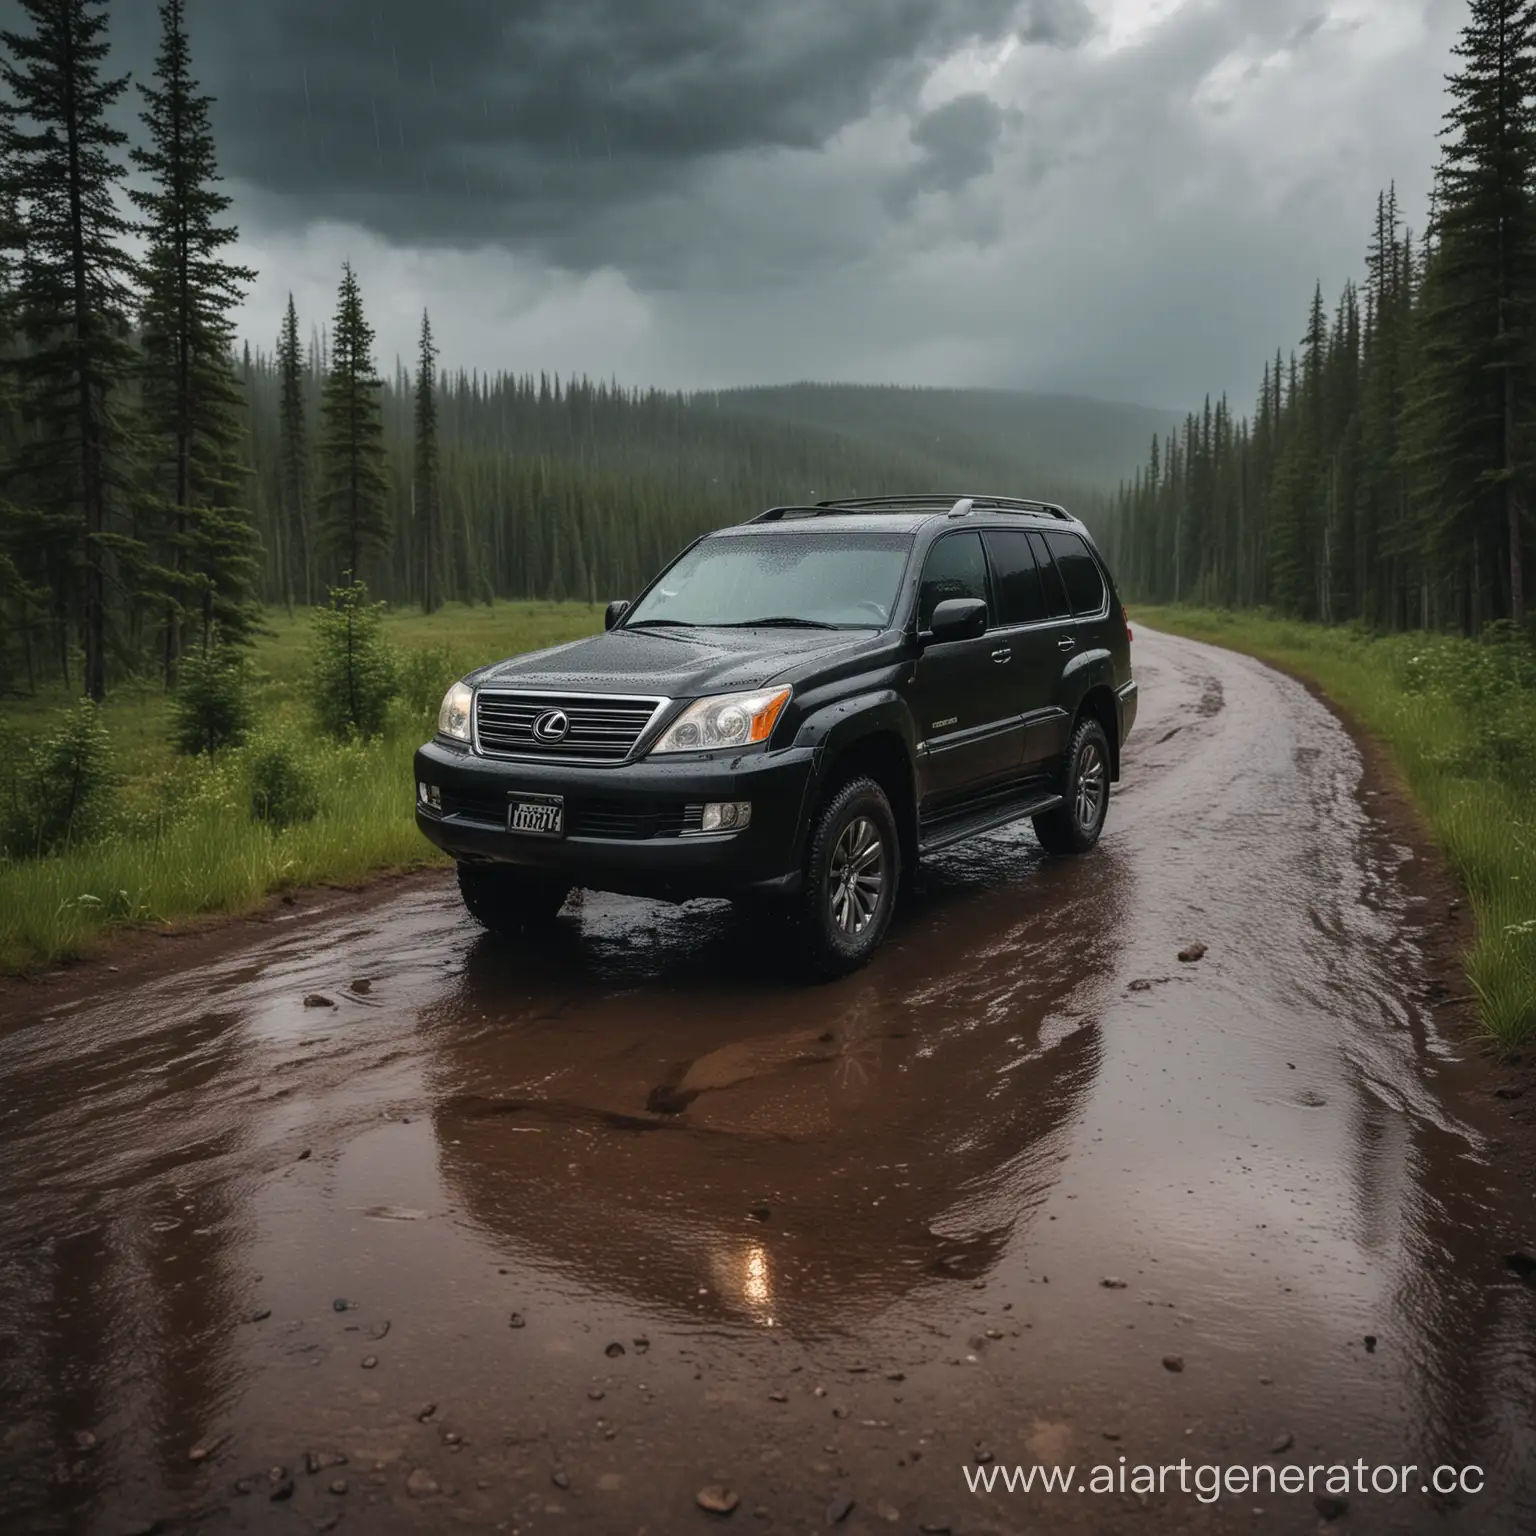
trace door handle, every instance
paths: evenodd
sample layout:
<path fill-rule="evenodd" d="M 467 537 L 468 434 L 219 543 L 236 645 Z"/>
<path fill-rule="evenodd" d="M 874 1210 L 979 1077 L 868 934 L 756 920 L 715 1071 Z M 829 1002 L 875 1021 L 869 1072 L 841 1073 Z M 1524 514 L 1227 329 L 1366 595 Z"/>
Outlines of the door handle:
<path fill-rule="evenodd" d="M 1011 659 L 1012 651 L 1007 647 L 992 651 L 991 656 L 993 661 L 1000 664 L 1005 663 Z"/>
<path fill-rule="evenodd" d="M 1076 640 L 1069 636 L 1062 636 L 1057 641 L 1058 649 L 1064 652 L 1072 650 L 1076 648 Z"/>

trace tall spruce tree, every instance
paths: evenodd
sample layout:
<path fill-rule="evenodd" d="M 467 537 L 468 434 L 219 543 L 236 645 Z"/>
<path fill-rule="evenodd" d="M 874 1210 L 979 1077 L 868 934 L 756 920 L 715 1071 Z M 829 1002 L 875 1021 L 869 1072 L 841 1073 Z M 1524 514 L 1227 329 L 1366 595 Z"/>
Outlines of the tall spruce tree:
<path fill-rule="evenodd" d="M 322 403 L 321 472 L 319 519 L 321 532 L 346 581 L 360 582 L 365 578 L 364 559 L 388 547 L 391 532 L 380 394 L 382 382 L 375 374 L 372 355 L 374 334 L 365 317 L 359 287 L 350 263 L 345 263 L 340 287 Z"/>
<path fill-rule="evenodd" d="M 306 604 L 314 603 L 314 541 L 310 518 L 309 460 L 305 354 L 300 341 L 298 319 L 293 296 L 290 292 L 277 348 L 276 363 L 279 379 L 278 424 L 278 491 L 279 525 L 284 535 L 283 597 L 291 610 L 297 592 Z"/>
<path fill-rule="evenodd" d="M 436 363 L 437 353 L 433 340 L 428 312 L 423 312 L 414 403 L 415 445 L 412 490 L 413 512 L 418 541 L 420 564 L 421 600 L 424 611 L 431 613 L 440 606 L 441 514 L 440 501 Z"/>
<path fill-rule="evenodd" d="M 1470 561 L 1469 600 L 1474 611 L 1487 575 L 1495 577 L 1506 613 L 1518 623 L 1524 619 L 1527 518 L 1533 475 L 1532 423 L 1536 421 L 1536 136 L 1536 4 L 1531 0 L 1470 0 L 1469 21 L 1454 52 L 1462 64 L 1447 82 L 1450 95 L 1418 329 L 1419 371 L 1410 398 L 1411 457 L 1418 474 L 1417 508 L 1426 545 L 1442 560 Z"/>
<path fill-rule="evenodd" d="M 123 244 L 133 230 L 118 200 L 124 171 L 116 156 L 127 139 L 107 118 L 128 84 L 126 77 L 104 78 L 101 65 L 107 54 L 105 0 L 17 0 L 31 31 L 0 33 L 8 57 L 0 67 L 8 98 L 0 109 L 0 152 L 8 168 L 27 235 L 17 266 L 14 300 L 19 329 L 29 348 L 7 359 L 29 430 L 14 475 L 32 511 L 54 596 L 61 665 L 68 674 L 68 614 L 72 609 L 84 651 L 84 693 L 102 699 L 107 688 L 108 585 L 117 557 L 133 553 L 123 511 L 130 490 L 120 388 L 133 362 L 129 317 L 134 301 L 135 266 Z"/>
<path fill-rule="evenodd" d="M 221 192 L 207 98 L 192 76 L 184 0 L 163 0 L 158 10 L 163 34 L 152 87 L 140 85 L 149 144 L 132 152 L 132 162 L 148 177 L 148 185 L 131 192 L 148 236 L 141 342 L 142 410 L 154 458 L 153 495 L 168 514 L 164 534 L 168 597 L 163 645 L 165 679 L 171 681 L 182 642 L 182 613 L 196 612 L 205 649 L 216 628 L 225 640 L 246 641 L 255 629 L 259 545 L 241 485 L 242 395 L 234 373 L 231 311 L 255 273 L 222 258 L 239 231 L 222 221 L 231 200 Z"/>

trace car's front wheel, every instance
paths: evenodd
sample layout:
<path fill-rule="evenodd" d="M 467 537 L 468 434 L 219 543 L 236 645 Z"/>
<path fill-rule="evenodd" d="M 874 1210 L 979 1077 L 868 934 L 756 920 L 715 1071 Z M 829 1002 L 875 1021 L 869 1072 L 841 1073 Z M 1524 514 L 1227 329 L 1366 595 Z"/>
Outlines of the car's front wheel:
<path fill-rule="evenodd" d="M 865 963 L 882 942 L 890 922 L 901 876 L 900 849 L 895 818 L 883 789 L 871 778 L 859 777 L 841 786 L 817 811 L 809 843 L 804 887 L 799 899 L 805 959 L 813 974 L 829 977 L 847 973 Z"/>
<path fill-rule="evenodd" d="M 1049 853 L 1063 855 L 1083 853 L 1094 847 L 1099 839 L 1107 813 L 1110 793 L 1110 750 L 1107 736 L 1098 719 L 1083 717 L 1073 732 L 1063 768 L 1063 805 L 1032 820 L 1039 841 Z"/>
<path fill-rule="evenodd" d="M 459 862 L 457 869 L 459 889 L 466 909 L 483 926 L 495 933 L 510 936 L 553 921 L 570 892 L 569 884 L 515 866 Z"/>

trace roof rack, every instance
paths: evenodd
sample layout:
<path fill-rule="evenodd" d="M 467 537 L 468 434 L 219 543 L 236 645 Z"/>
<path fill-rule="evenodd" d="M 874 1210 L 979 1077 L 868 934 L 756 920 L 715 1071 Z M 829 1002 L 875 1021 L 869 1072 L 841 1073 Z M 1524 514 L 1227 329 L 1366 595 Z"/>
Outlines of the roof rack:
<path fill-rule="evenodd" d="M 963 517 L 976 510 L 1043 514 L 1072 521 L 1072 514 L 1058 504 L 1040 500 L 980 494 L 920 493 L 921 494 L 828 500 L 811 505 L 790 505 L 773 507 L 753 518 L 753 522 L 778 521 L 788 516 L 811 517 L 852 512 L 945 512 L 954 517 Z"/>

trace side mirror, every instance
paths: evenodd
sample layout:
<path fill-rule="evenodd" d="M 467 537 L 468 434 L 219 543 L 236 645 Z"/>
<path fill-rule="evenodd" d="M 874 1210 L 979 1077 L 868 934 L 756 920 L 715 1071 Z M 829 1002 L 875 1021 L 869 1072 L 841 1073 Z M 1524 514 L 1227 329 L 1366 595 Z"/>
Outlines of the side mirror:
<path fill-rule="evenodd" d="M 629 600 L 613 600 L 606 606 L 604 624 L 605 630 L 611 630 L 627 611 L 631 605 Z"/>
<path fill-rule="evenodd" d="M 960 598 L 940 601 L 933 611 L 930 630 L 920 637 L 930 643 L 937 643 L 978 638 L 987 630 L 988 614 L 986 602 L 978 598 Z"/>

